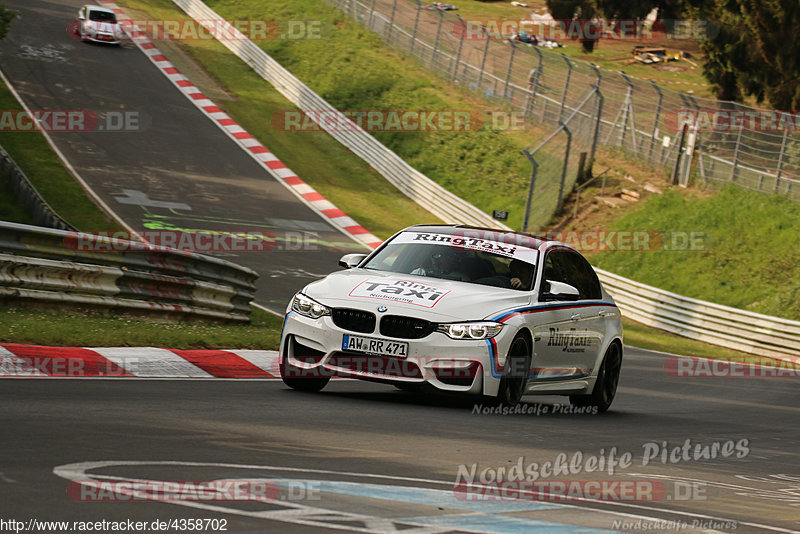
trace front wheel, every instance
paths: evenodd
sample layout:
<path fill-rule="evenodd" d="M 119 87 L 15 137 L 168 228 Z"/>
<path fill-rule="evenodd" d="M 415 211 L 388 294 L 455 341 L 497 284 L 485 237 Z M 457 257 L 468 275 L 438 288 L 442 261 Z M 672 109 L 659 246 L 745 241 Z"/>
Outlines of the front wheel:
<path fill-rule="evenodd" d="M 497 397 L 498 402 L 507 406 L 514 406 L 519 403 L 525 391 L 531 363 L 531 350 L 528 340 L 523 336 L 518 336 L 512 343 L 507 357 L 504 375 L 501 380 Z"/>
<path fill-rule="evenodd" d="M 320 368 L 310 369 L 299 368 L 287 362 L 287 357 L 281 359 L 279 366 L 280 374 L 283 381 L 287 386 L 295 390 L 307 392 L 317 392 L 323 389 L 327 385 L 330 380 L 330 376 L 319 376 L 325 371 Z"/>
<path fill-rule="evenodd" d="M 591 407 L 596 409 L 598 414 L 607 411 L 611 405 L 615 397 L 620 375 L 622 355 L 620 347 L 618 343 L 612 343 L 609 347 L 604 358 L 599 371 L 595 385 L 591 394 L 581 395 L 570 395 L 570 401 L 573 405 L 581 407 Z"/>

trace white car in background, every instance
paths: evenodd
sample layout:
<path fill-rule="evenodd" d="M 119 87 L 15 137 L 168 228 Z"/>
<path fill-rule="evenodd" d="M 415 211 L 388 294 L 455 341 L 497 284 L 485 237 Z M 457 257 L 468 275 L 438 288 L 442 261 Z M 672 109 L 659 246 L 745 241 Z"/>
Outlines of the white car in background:
<path fill-rule="evenodd" d="M 79 10 L 78 17 L 78 31 L 80 40 L 105 43 L 118 45 L 124 37 L 124 32 L 121 24 L 117 21 L 116 14 L 110 9 L 93 5 L 85 5 Z"/>
<path fill-rule="evenodd" d="M 294 296 L 287 310 L 281 338 L 279 361 L 282 378 L 287 385 L 298 390 L 319 391 L 336 375 L 394 384 L 402 390 L 430 386 L 438 390 L 490 396 L 507 405 L 516 405 L 524 394 L 568 395 L 572 404 L 591 408 L 595 413 L 607 410 L 615 397 L 622 360 L 622 330 L 620 312 L 609 294 L 603 289 L 592 267 L 576 250 L 563 243 L 522 234 L 459 226 L 413 226 L 396 234 L 370 254 L 347 254 L 339 262 L 346 269 L 309 284 Z"/>

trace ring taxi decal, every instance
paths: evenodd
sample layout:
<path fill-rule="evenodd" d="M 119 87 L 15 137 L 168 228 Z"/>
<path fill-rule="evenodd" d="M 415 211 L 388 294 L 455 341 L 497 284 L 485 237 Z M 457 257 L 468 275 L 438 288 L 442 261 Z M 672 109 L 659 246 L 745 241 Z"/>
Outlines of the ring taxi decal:
<path fill-rule="evenodd" d="M 451 235 L 431 232 L 403 232 L 392 240 L 397 244 L 411 243 L 436 245 L 440 244 L 450 245 L 455 249 L 488 252 L 501 256 L 520 259 L 532 263 L 536 263 L 539 251 L 515 242 L 506 242 L 479 236 L 480 232 L 472 232 L 467 230 L 455 235 Z"/>
<path fill-rule="evenodd" d="M 450 290 L 444 290 L 431 285 L 415 281 L 391 279 L 382 280 L 365 280 L 357 286 L 350 292 L 348 296 L 357 297 L 383 299 L 406 303 L 432 309 Z"/>

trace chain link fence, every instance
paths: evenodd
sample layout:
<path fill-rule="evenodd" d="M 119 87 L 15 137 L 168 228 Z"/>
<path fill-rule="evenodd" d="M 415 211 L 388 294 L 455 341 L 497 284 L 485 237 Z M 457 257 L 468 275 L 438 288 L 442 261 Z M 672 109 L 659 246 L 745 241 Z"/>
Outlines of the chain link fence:
<path fill-rule="evenodd" d="M 415 56 L 422 64 L 455 83 L 462 85 L 523 115 L 534 124 L 551 126 L 553 132 L 532 143 L 524 153 L 531 161 L 537 189 L 533 193 L 533 207 L 544 201 L 554 212 L 574 183 L 579 155 L 587 152 L 589 169 L 597 145 L 621 150 L 661 169 L 672 182 L 686 185 L 690 182 L 711 186 L 729 183 L 764 193 L 780 193 L 800 202 L 800 116 L 752 108 L 732 102 L 700 98 L 617 72 L 600 69 L 588 62 L 571 59 L 556 51 L 503 38 L 450 12 L 424 9 L 420 0 L 326 0 L 376 33 L 390 46 Z M 560 167 L 544 156 L 564 159 Z"/>

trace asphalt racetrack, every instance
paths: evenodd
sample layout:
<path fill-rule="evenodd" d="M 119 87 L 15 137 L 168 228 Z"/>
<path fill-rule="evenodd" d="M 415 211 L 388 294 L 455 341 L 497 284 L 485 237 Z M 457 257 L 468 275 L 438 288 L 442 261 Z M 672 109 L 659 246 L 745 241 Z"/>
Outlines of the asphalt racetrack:
<path fill-rule="evenodd" d="M 800 446 L 797 427 L 800 405 L 797 377 L 676 377 L 670 356 L 627 347 L 619 390 L 611 412 L 601 415 L 574 413 L 560 396 L 527 401 L 515 413 L 499 413 L 484 400 L 403 392 L 386 385 L 336 379 L 319 395 L 291 391 L 279 380 L 10 379 L 0 382 L 0 531 L 57 532 L 115 531 L 292 533 L 297 532 L 512 533 L 611 532 L 800 532 Z M 1 67 L 30 108 L 37 110 L 135 111 L 147 129 L 138 131 L 53 134 L 54 141 L 85 180 L 133 228 L 217 229 L 268 229 L 278 235 L 312 235 L 317 249 L 281 247 L 267 253 L 229 253 L 223 256 L 261 272 L 257 301 L 278 312 L 303 284 L 335 269 L 339 256 L 360 248 L 298 201 L 180 94 L 135 46 L 112 48 L 74 42 L 65 31 L 82 0 L 6 0 L 6 6 L 23 13 L 0 46 Z"/>
<path fill-rule="evenodd" d="M 197 229 L 233 232 L 264 232 L 280 239 L 272 249 L 247 251 L 223 250 L 214 254 L 259 271 L 257 302 L 281 313 L 293 294 L 309 282 L 337 269 L 337 260 L 345 253 L 367 251 L 321 218 L 272 177 L 173 86 L 167 78 L 131 43 L 116 47 L 77 42 L 67 32 L 67 24 L 77 16 L 82 0 L 11 0 L 4 5 L 21 13 L 5 40 L 0 42 L 0 65 L 31 111 L 57 111 L 90 110 L 102 118 L 112 116 L 104 131 L 52 132 L 53 141 L 92 189 L 135 231 L 164 231 L 163 236 Z"/>

